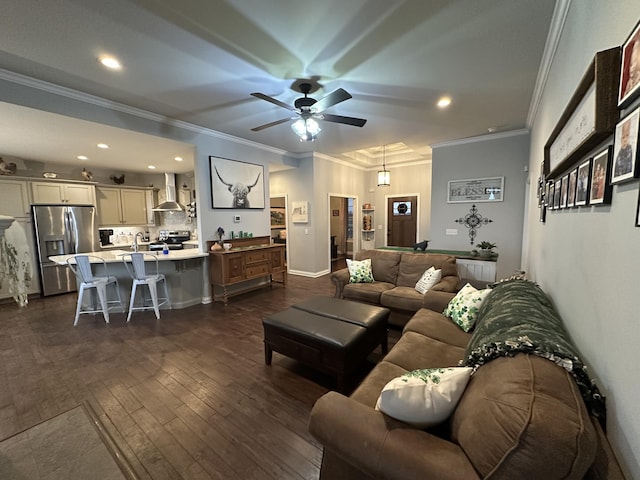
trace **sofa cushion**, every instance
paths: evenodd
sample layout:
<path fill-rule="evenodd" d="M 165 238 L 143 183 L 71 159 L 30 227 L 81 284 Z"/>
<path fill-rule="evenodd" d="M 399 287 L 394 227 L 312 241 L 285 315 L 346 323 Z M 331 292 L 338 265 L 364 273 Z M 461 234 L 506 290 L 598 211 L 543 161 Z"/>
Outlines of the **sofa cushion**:
<path fill-rule="evenodd" d="M 439 424 L 449 417 L 460 399 L 468 382 L 472 371 L 471 367 L 445 367 L 414 370 L 392 380 L 386 384 L 381 393 L 376 404 L 376 409 L 396 419 L 420 428 L 426 428 Z"/>
<path fill-rule="evenodd" d="M 380 298 L 382 293 L 386 291 L 395 288 L 393 284 L 382 282 L 374 282 L 372 283 L 350 283 L 345 285 L 343 291 L 343 298 L 351 300 L 361 301 L 367 303 L 381 305 Z"/>
<path fill-rule="evenodd" d="M 372 283 L 374 279 L 371 268 L 371 260 L 367 259 L 359 261 L 348 259 L 346 261 L 350 277 L 349 280 L 350 283 Z"/>
<path fill-rule="evenodd" d="M 426 368 L 457 366 L 464 355 L 464 348 L 462 348 L 444 343 L 414 332 L 409 331 L 404 333 L 385 358 L 385 361 L 396 364 L 408 371 Z"/>
<path fill-rule="evenodd" d="M 455 324 L 451 320 L 440 313 L 424 308 L 422 308 L 414 315 L 404 327 L 403 334 L 407 332 L 412 331 L 442 342 L 465 349 L 472 334 L 464 332 Z"/>
<path fill-rule="evenodd" d="M 381 293 L 380 304 L 385 307 L 398 310 L 402 310 L 414 312 L 422 308 L 424 295 L 415 290 L 415 288 L 404 286 L 406 287 L 396 287 L 385 291 Z"/>
<path fill-rule="evenodd" d="M 464 332 L 469 332 L 474 326 L 478 316 L 479 309 L 491 290 L 487 289 L 479 290 L 467 283 L 456 295 L 449 303 L 443 314 L 448 317 L 458 325 Z"/>
<path fill-rule="evenodd" d="M 415 290 L 424 295 L 425 293 L 441 280 L 442 276 L 442 269 L 436 269 L 433 267 L 429 267 L 422 275 L 418 281 L 415 286 Z"/>
<path fill-rule="evenodd" d="M 567 372 L 549 360 L 528 354 L 519 354 L 514 357 L 498 358 L 480 367 L 472 377 L 461 400 L 452 416 L 451 429 L 452 438 L 461 446 L 482 477 L 489 476 L 493 479 L 508 479 L 532 476 L 536 478 L 582 478 L 594 459 L 597 442 L 595 432 L 575 382 Z"/>
<path fill-rule="evenodd" d="M 401 257 L 400 252 L 395 252 L 376 250 L 360 250 L 354 255 L 354 259 L 358 260 L 371 259 L 371 263 L 374 280 L 389 283 L 395 284 L 397 279 L 398 271 L 398 267 Z"/>
<path fill-rule="evenodd" d="M 396 285 L 399 286 L 407 286 L 414 287 L 417 282 L 425 271 L 431 266 L 442 270 L 442 277 L 451 276 L 457 277 L 456 257 L 442 254 L 403 253 L 401 257 Z"/>

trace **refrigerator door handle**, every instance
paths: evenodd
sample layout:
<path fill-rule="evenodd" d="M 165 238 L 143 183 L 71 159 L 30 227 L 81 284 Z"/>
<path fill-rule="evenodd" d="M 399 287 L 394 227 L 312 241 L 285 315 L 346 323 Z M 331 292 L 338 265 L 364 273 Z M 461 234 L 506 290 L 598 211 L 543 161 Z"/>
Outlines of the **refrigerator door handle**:
<path fill-rule="evenodd" d="M 77 246 L 76 238 L 75 225 L 71 213 L 69 209 L 65 209 L 65 215 L 64 213 L 65 221 L 65 227 L 67 235 L 67 240 L 69 247 L 69 253 L 73 254 L 77 253 L 76 244 Z"/>

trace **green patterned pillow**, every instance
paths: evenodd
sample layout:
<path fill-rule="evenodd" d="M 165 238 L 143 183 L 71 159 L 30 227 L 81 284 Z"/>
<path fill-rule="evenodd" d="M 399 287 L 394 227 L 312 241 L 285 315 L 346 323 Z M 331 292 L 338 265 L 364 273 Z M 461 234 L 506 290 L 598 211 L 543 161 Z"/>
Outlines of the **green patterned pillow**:
<path fill-rule="evenodd" d="M 376 409 L 396 419 L 420 428 L 425 428 L 439 424 L 449 417 L 457 405 L 467 385 L 472 371 L 471 367 L 445 367 L 414 370 L 392 380 L 385 385 L 376 403 Z"/>
<path fill-rule="evenodd" d="M 347 265 L 350 276 L 349 281 L 351 283 L 372 283 L 374 280 L 371 267 L 371 259 L 367 259 L 360 261 L 352 260 L 347 258 Z"/>
<path fill-rule="evenodd" d="M 491 289 L 478 290 L 468 283 L 467 283 L 449 303 L 443 313 L 446 316 L 450 318 L 461 328 L 468 333 L 473 327 L 477 319 L 479 309 L 487 295 L 490 293 Z"/>

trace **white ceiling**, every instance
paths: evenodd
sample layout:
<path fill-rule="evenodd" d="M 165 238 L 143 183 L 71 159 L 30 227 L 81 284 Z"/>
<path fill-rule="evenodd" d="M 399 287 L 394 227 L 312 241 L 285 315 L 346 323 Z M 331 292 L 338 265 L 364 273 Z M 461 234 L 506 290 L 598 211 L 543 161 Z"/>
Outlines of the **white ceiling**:
<path fill-rule="evenodd" d="M 399 144 L 387 151 L 387 164 L 429 158 L 432 144 L 525 127 L 555 4 L 555 0 L 179 0 L 4 0 L 0 20 L 0 68 L 72 89 L 294 153 L 315 151 L 368 167 L 379 163 L 380 145 Z M 179 173 L 192 168 L 192 149 L 180 143 L 129 132 L 0 102 L 0 154 L 69 164 L 81 153 L 121 170 L 145 171 L 148 162 Z M 329 109 L 327 113 L 368 119 L 364 128 L 321 122 L 322 131 L 315 142 L 301 143 L 286 123 L 257 132 L 249 129 L 290 116 L 291 112 L 249 95 L 258 91 L 291 105 L 301 94 L 289 88 L 298 79 L 311 79 L 321 87 L 310 96 L 319 99 L 341 86 L 354 97 Z M 124 66 L 120 72 L 107 71 L 95 60 L 102 54 L 116 55 Z M 443 94 L 452 97 L 452 105 L 443 111 L 435 105 Z M 101 141 L 113 146 L 107 151 L 97 151 L 95 144 Z M 172 160 L 177 154 L 187 159 L 181 165 Z"/>

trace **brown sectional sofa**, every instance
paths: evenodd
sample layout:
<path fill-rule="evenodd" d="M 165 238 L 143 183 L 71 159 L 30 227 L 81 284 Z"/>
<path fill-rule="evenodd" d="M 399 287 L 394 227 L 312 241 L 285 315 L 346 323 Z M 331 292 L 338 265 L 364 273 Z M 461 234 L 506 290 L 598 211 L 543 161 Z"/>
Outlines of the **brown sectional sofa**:
<path fill-rule="evenodd" d="M 423 430 L 394 419 L 374 409 L 379 393 L 390 380 L 414 369 L 455 366 L 465 357 L 465 350 L 472 337 L 440 313 L 454 294 L 429 291 L 425 296 L 425 308 L 420 309 L 406 325 L 398 342 L 349 397 L 331 391 L 317 401 L 311 413 L 309 430 L 324 446 L 320 480 L 425 479 L 579 479 L 623 479 L 622 475 L 598 421 L 590 415 L 573 375 L 552 361 L 530 353 L 519 353 L 490 360 L 476 370 L 451 418 L 443 424 Z"/>
<path fill-rule="evenodd" d="M 342 269 L 331 274 L 331 279 L 336 288 L 335 297 L 386 307 L 392 311 L 389 321 L 391 325 L 402 326 L 423 306 L 424 295 L 415 290 L 415 285 L 425 271 L 432 266 L 438 269 L 442 269 L 442 279 L 430 291 L 457 292 L 459 285 L 459 280 L 455 256 L 440 254 L 416 253 L 376 250 L 361 250 L 354 255 L 354 260 L 362 260 L 370 258 L 372 262 L 373 283 L 349 283 L 349 274 L 348 269 Z"/>

